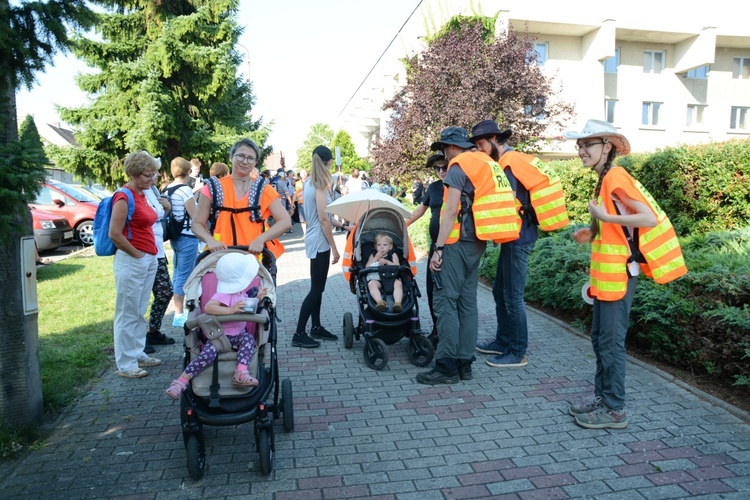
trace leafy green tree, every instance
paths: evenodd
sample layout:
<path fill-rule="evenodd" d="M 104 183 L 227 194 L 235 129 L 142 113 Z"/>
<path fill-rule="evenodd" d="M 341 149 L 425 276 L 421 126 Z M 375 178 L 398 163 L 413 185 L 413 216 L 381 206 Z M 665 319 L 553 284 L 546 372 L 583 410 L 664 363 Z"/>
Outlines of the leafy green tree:
<path fill-rule="evenodd" d="M 345 173 L 350 173 L 352 169 L 368 172 L 372 166 L 367 160 L 357 155 L 355 148 L 350 135 L 346 131 L 340 130 L 334 137 L 331 144 L 332 152 L 337 147 L 339 148 L 342 162 L 342 171 Z"/>
<path fill-rule="evenodd" d="M 386 135 L 372 148 L 373 174 L 380 177 L 396 177 L 422 170 L 432 142 L 438 139 L 441 130 L 447 126 L 461 126 L 470 131 L 471 127 L 483 119 L 494 118 L 500 126 L 513 129 L 511 142 L 517 149 L 532 151 L 544 137 L 546 126 L 561 127 L 570 116 L 573 108 L 559 99 L 559 91 L 555 91 L 535 61 L 533 39 L 513 32 L 496 38 L 494 34 L 495 18 L 456 16 L 429 40 L 427 50 L 407 60 L 407 84 L 385 107 L 392 112 Z"/>
<path fill-rule="evenodd" d="M 108 0 L 108 9 L 98 15 L 96 37 L 77 37 L 72 50 L 75 55 L 99 72 L 77 76 L 78 86 L 91 97 L 90 103 L 81 107 L 60 109 L 61 117 L 77 129 L 76 138 L 81 148 L 55 149 L 55 160 L 67 170 L 87 178 L 94 178 L 110 186 L 126 180 L 121 167 L 126 153 L 144 148 L 167 164 L 176 156 L 203 158 L 206 165 L 215 160 L 226 160 L 229 146 L 241 137 L 252 137 L 267 155 L 272 148 L 264 147 L 268 134 L 261 121 L 252 119 L 251 110 L 255 102 L 251 84 L 236 75 L 242 56 L 234 47 L 242 31 L 235 21 L 239 0 L 181 0 L 155 2 L 143 0 Z"/>
<path fill-rule="evenodd" d="M 21 253 L 21 238 L 32 234 L 31 217 L 26 203 L 34 199 L 45 176 L 43 161 L 34 147 L 19 141 L 17 121 L 15 92 L 22 85 L 31 87 L 36 72 L 44 69 L 56 51 L 66 49 L 69 44 L 69 29 L 88 28 L 94 20 L 85 0 L 57 0 L 26 2 L 0 0 L 0 281 L 5 284 L 0 290 L 0 322 L 3 326 L 4 347 L 0 352 L 0 375 L 4 381 L 0 393 L 0 420 L 5 424 L 23 424 L 42 419 L 43 406 L 38 355 L 38 337 L 37 314 L 27 312 L 24 307 L 24 283 L 33 290 L 35 274 L 21 275 L 22 259 L 28 262 L 29 256 Z"/>
<path fill-rule="evenodd" d="M 322 145 L 329 147 L 333 140 L 334 133 L 329 125 L 321 123 L 317 123 L 312 125 L 309 132 L 302 145 L 297 151 L 297 166 L 299 169 L 303 168 L 309 171 L 312 164 L 312 153 L 315 147 Z"/>

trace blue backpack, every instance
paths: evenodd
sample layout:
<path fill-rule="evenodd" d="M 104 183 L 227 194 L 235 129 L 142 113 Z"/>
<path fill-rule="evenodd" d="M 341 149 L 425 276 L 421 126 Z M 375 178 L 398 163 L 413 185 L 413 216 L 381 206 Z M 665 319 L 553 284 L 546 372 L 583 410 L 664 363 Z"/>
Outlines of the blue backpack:
<path fill-rule="evenodd" d="M 113 195 L 102 200 L 98 206 L 95 215 L 93 227 L 93 244 L 95 252 L 98 256 L 109 256 L 114 255 L 117 249 L 114 243 L 109 237 L 109 231 L 112 209 Z M 129 223 L 132 218 L 135 208 L 135 201 L 131 192 L 129 189 L 121 188 L 117 191 L 125 193 L 127 197 L 128 209 L 126 224 L 128 228 L 128 240 L 132 239 L 132 234 L 130 230 Z"/>

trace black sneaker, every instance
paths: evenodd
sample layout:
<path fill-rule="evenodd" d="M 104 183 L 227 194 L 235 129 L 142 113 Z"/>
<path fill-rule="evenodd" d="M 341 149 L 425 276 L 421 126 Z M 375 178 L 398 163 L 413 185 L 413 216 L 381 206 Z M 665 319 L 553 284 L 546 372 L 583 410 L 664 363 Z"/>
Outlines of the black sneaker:
<path fill-rule="evenodd" d="M 149 331 L 147 334 L 146 343 L 152 345 L 170 345 L 175 344 L 175 339 L 167 336 L 163 333 L 158 330 L 154 332 Z"/>
<path fill-rule="evenodd" d="M 147 340 L 143 352 L 147 354 L 152 354 L 156 352 L 155 348 L 150 344 L 149 344 Z"/>
<path fill-rule="evenodd" d="M 324 340 L 332 340 L 334 341 L 338 339 L 338 336 L 328 331 L 322 326 L 312 327 L 310 334 L 311 337 Z"/>
<path fill-rule="evenodd" d="M 459 365 L 458 370 L 460 379 L 465 381 L 472 380 L 473 378 L 471 365 L 467 365 Z"/>
<path fill-rule="evenodd" d="M 291 344 L 293 347 L 312 348 L 316 348 L 320 346 L 320 342 L 310 338 L 307 334 L 303 332 L 304 333 L 295 333 L 292 340 Z"/>
<path fill-rule="evenodd" d="M 447 375 L 433 368 L 431 371 L 418 374 L 416 378 L 417 382 L 421 384 L 431 385 L 444 384 L 456 384 L 459 380 L 459 374 L 451 375 Z"/>

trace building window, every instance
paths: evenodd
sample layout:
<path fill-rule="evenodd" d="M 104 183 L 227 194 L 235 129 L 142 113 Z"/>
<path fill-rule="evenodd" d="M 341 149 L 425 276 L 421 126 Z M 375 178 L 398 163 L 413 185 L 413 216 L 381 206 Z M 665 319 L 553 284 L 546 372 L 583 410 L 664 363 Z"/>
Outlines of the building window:
<path fill-rule="evenodd" d="M 731 120 L 730 129 L 737 130 L 750 130 L 750 121 L 748 121 L 748 112 L 750 109 L 749 107 L 737 107 L 733 106 L 731 109 Z"/>
<path fill-rule="evenodd" d="M 602 64 L 604 69 L 604 72 L 610 74 L 616 74 L 618 70 L 619 62 L 620 50 L 618 47 L 615 51 L 615 55 L 606 59 L 602 60 Z"/>
<path fill-rule="evenodd" d="M 655 126 L 659 125 L 659 115 L 660 107 L 662 103 L 656 102 L 643 102 L 642 111 L 642 125 L 651 126 Z"/>
<path fill-rule="evenodd" d="M 733 79 L 750 79 L 750 57 L 734 57 L 733 60 Z"/>
<path fill-rule="evenodd" d="M 687 78 L 698 79 L 707 79 L 708 74 L 709 70 L 709 65 L 703 65 L 692 69 L 687 72 Z"/>
<path fill-rule="evenodd" d="M 609 123 L 615 124 L 615 112 L 616 100 L 608 99 L 605 102 L 605 120 Z"/>
<path fill-rule="evenodd" d="M 691 104 L 687 105 L 687 109 L 686 126 L 695 128 L 703 126 L 703 117 L 704 113 L 705 105 Z"/>
<path fill-rule="evenodd" d="M 664 68 L 665 58 L 665 51 L 644 51 L 643 68 L 643 73 L 660 74 Z"/>
<path fill-rule="evenodd" d="M 548 43 L 544 42 L 536 42 L 534 46 L 534 50 L 529 59 L 529 64 L 534 64 L 540 66 L 544 66 L 548 58 Z"/>

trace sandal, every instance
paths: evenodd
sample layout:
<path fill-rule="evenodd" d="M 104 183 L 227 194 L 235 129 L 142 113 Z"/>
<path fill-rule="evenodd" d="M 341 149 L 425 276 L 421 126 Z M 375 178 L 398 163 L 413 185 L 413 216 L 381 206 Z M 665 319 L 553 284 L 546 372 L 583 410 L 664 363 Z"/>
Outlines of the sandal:
<path fill-rule="evenodd" d="M 380 300 L 376 302 L 375 310 L 381 312 L 382 312 L 387 310 L 388 308 L 387 304 L 384 300 Z"/>
<path fill-rule="evenodd" d="M 171 398 L 175 400 L 179 399 L 182 392 L 186 390 L 187 386 L 184 382 L 179 379 L 174 379 L 170 386 L 166 389 L 165 393 Z"/>
<path fill-rule="evenodd" d="M 116 373 L 120 376 L 125 378 L 129 378 L 133 379 L 145 377 L 150 373 L 140 368 L 135 369 L 126 371 L 117 371 Z"/>
<path fill-rule="evenodd" d="M 401 312 L 402 310 L 402 306 L 401 302 L 396 302 L 395 304 L 394 302 L 393 309 L 392 307 L 393 312 Z"/>
<path fill-rule="evenodd" d="M 236 370 L 232 379 L 232 384 L 237 386 L 248 387 L 255 387 L 259 384 L 258 380 L 253 377 L 249 374 L 248 370 Z"/>

